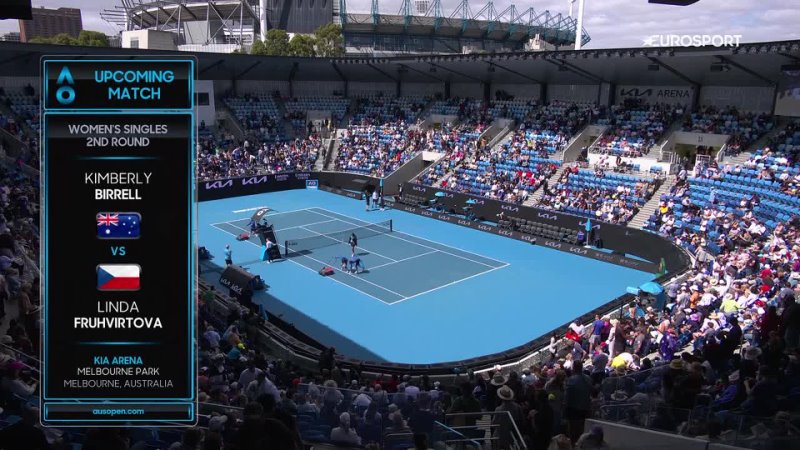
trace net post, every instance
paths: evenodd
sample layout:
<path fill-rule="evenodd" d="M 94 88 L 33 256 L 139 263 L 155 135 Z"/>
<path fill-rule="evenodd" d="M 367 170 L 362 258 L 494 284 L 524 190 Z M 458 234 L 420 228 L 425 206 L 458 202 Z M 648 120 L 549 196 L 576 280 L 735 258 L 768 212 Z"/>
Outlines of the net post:
<path fill-rule="evenodd" d="M 288 258 L 288 240 L 285 240 L 284 245 L 284 257 L 287 258 Z"/>
<path fill-rule="evenodd" d="M 392 232 L 393 230 L 393 219 L 389 219 L 389 231 Z"/>

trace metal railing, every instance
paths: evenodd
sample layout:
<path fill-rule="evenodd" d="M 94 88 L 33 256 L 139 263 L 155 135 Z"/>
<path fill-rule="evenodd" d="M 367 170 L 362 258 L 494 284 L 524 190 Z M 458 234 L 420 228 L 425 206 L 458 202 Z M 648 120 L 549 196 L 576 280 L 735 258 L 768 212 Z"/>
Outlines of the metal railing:
<path fill-rule="evenodd" d="M 454 450 L 466 450 L 470 449 L 481 450 L 482 446 L 478 441 L 467 436 L 461 432 L 438 421 L 436 421 L 430 437 L 430 442 L 432 446 L 434 446 L 439 443 L 444 443 L 446 448 Z"/>
<path fill-rule="evenodd" d="M 518 450 L 527 450 L 527 445 L 519 429 L 510 412 L 506 411 L 488 411 L 475 413 L 450 413 L 445 415 L 445 424 L 452 429 L 457 431 L 465 436 L 470 440 L 483 444 L 477 448 L 487 449 Z M 505 427 L 501 425 L 503 421 L 508 421 Z"/>

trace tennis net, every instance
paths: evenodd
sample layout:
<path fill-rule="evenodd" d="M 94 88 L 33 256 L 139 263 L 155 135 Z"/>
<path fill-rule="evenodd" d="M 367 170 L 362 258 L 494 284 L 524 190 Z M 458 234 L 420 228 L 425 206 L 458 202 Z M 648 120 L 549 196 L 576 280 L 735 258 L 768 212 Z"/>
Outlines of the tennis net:
<path fill-rule="evenodd" d="M 351 234 L 355 234 L 359 241 L 366 238 L 387 234 L 393 232 L 393 227 L 392 220 L 382 222 L 369 224 L 348 229 L 329 233 L 320 233 L 316 236 L 285 241 L 285 256 L 288 257 L 293 254 L 303 254 L 312 250 L 339 244 L 348 244 Z"/>

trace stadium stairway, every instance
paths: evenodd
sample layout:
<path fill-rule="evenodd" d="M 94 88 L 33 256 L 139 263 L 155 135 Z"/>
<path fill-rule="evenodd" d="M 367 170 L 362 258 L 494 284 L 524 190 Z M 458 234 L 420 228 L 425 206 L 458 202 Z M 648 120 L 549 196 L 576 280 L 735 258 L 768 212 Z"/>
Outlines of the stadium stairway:
<path fill-rule="evenodd" d="M 245 133 L 244 128 L 237 118 L 234 112 L 227 106 L 221 100 L 216 103 L 216 119 L 218 124 L 224 129 L 230 132 L 236 139 L 242 141 L 245 137 Z"/>
<path fill-rule="evenodd" d="M 661 196 L 669 192 L 669 190 L 676 180 L 676 177 L 669 175 L 648 201 L 631 220 L 628 224 L 629 227 L 640 229 L 643 229 L 649 217 L 654 213 L 660 202 Z"/>
<path fill-rule="evenodd" d="M 339 136 L 342 136 L 346 131 L 346 129 L 338 128 L 334 130 L 334 136 L 332 139 L 333 143 L 331 147 L 327 157 L 325 159 L 323 170 L 335 170 L 335 163 L 338 159 L 338 154 L 340 146 L 340 141 Z"/>
<path fill-rule="evenodd" d="M 539 203 L 544 194 L 544 189 L 539 188 L 522 204 L 525 206 L 532 207 Z M 567 166 L 566 164 L 562 164 L 558 169 L 547 181 L 549 187 L 551 188 L 555 186 L 557 182 L 560 178 Z"/>

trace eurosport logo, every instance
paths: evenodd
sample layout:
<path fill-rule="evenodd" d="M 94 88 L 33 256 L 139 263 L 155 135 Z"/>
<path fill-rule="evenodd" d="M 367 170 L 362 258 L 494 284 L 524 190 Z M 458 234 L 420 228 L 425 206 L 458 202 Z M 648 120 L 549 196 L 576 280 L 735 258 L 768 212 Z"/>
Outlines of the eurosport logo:
<path fill-rule="evenodd" d="M 233 185 L 233 181 L 234 180 L 230 179 L 225 181 L 220 180 L 212 182 L 206 182 L 205 184 L 206 190 L 222 189 L 223 188 L 230 187 Z"/>
<path fill-rule="evenodd" d="M 242 185 L 255 185 L 267 182 L 268 180 L 268 175 L 263 175 L 265 176 L 255 177 L 244 178 L 240 181 L 242 181 Z"/>
<path fill-rule="evenodd" d="M 643 47 L 702 47 L 706 46 L 721 47 L 739 47 L 742 35 L 697 35 L 663 34 L 655 34 L 643 39 Z"/>

